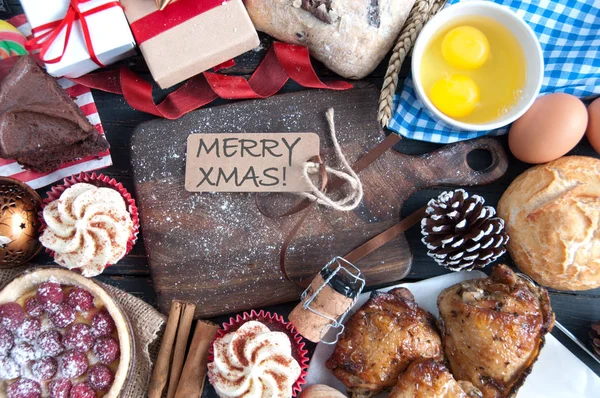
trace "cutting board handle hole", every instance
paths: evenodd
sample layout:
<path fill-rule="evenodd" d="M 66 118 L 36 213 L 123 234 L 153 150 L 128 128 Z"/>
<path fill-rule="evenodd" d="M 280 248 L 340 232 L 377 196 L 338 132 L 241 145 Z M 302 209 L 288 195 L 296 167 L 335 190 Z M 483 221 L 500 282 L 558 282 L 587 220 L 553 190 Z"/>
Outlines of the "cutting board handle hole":
<path fill-rule="evenodd" d="M 492 166 L 493 161 L 491 151 L 484 149 L 474 149 L 467 154 L 467 163 L 472 170 L 477 171 L 483 171 L 487 169 Z"/>

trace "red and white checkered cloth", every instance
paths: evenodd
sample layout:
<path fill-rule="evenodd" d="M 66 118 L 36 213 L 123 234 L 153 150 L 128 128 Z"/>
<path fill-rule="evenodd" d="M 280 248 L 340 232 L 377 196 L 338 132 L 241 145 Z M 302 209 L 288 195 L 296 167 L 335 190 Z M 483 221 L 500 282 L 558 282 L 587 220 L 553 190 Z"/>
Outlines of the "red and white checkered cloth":
<path fill-rule="evenodd" d="M 109 150 L 96 156 L 91 156 L 61 165 L 59 169 L 50 173 L 39 173 L 24 169 L 14 160 L 0 159 L 0 175 L 13 177 L 26 183 L 30 186 L 35 189 L 51 184 L 64 178 L 83 171 L 92 171 L 112 165 L 112 161 Z M 83 112 L 94 127 L 103 135 L 104 132 L 96 106 L 91 92 L 89 88 L 76 84 L 65 78 L 61 78 L 57 81 L 73 99 Z M 17 28 L 28 38 L 31 34 L 31 29 L 24 14 L 13 17 L 7 21 Z"/>

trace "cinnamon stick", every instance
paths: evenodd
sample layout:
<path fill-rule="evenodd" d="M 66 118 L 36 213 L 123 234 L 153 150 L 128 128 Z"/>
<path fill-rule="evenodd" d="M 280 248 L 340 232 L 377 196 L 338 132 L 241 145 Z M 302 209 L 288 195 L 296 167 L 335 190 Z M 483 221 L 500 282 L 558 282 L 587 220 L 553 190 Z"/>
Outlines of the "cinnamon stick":
<path fill-rule="evenodd" d="M 182 303 L 176 301 L 172 301 L 169 315 L 162 342 L 160 348 L 157 360 L 154 366 L 153 372 L 150 381 L 148 395 L 149 398 L 161 398 L 167 382 L 172 349 L 178 326 L 182 307 Z"/>
<path fill-rule="evenodd" d="M 190 348 L 180 379 L 176 392 L 175 398 L 198 398 L 202 395 L 207 371 L 207 364 L 209 348 L 219 327 L 219 326 L 211 322 L 198 320 Z"/>
<path fill-rule="evenodd" d="M 191 303 L 184 303 L 176 339 L 171 368 L 167 398 L 174 398 L 179 381 L 185 357 L 186 350 L 189 336 L 196 306 Z"/>

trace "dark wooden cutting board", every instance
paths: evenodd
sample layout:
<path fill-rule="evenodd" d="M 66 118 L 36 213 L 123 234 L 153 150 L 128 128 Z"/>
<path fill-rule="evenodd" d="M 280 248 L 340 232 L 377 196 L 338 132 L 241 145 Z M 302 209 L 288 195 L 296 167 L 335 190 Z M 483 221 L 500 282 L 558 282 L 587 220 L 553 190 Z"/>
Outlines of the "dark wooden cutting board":
<path fill-rule="evenodd" d="M 197 316 L 205 317 L 296 300 L 302 291 L 284 278 L 279 269 L 279 256 L 283 241 L 300 216 L 268 217 L 258 211 L 258 207 L 271 216 L 282 214 L 300 200 L 293 194 L 263 194 L 257 197 L 249 193 L 189 193 L 184 188 L 186 136 L 195 133 L 250 132 L 317 132 L 321 138 L 322 155 L 327 165 L 338 164 L 331 150 L 331 141 L 324 114 L 329 107 L 334 107 L 337 133 L 342 149 L 352 164 L 385 137 L 376 119 L 379 92 L 374 86 L 341 92 L 313 90 L 275 96 L 265 100 L 248 101 L 200 110 L 189 114 L 176 121 L 157 120 L 138 125 L 132 139 L 132 159 L 136 192 L 147 254 L 160 309 L 166 313 L 173 298 L 197 303 Z M 310 278 L 336 255 L 342 256 L 398 221 L 403 202 L 416 190 L 435 185 L 474 185 L 490 183 L 506 172 L 507 160 L 501 145 L 493 139 L 485 138 L 448 146 L 417 158 L 390 150 L 359 174 L 364 186 L 365 198 L 357 210 L 345 213 L 318 206 L 313 212 L 290 245 L 287 257 L 288 270 L 293 279 Z M 409 272 L 412 256 L 406 238 L 403 234 L 357 263 L 370 286 L 401 280 Z M 466 155 L 477 148 L 491 152 L 492 164 L 486 170 L 476 171 L 468 167 Z"/>

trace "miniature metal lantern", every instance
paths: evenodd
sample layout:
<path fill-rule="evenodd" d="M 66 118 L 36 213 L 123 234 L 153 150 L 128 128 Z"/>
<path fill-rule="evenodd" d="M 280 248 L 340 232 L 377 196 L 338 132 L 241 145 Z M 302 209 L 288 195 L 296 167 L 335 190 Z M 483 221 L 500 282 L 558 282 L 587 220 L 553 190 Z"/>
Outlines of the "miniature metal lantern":
<path fill-rule="evenodd" d="M 13 268 L 28 262 L 36 256 L 41 250 L 41 245 L 38 239 L 40 224 L 38 213 L 41 208 L 41 199 L 35 191 L 23 182 L 9 177 L 0 177 L 0 268 Z"/>

